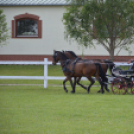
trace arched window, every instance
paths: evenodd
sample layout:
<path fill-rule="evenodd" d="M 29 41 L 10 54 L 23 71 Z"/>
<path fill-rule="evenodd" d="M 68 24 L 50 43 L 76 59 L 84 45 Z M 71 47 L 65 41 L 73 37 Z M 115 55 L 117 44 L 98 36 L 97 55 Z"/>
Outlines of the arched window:
<path fill-rule="evenodd" d="M 12 20 L 12 38 L 41 38 L 42 36 L 42 20 L 39 20 L 39 16 L 31 14 L 25 13 L 27 14 L 21 14 L 14 17 L 14 20 Z"/>

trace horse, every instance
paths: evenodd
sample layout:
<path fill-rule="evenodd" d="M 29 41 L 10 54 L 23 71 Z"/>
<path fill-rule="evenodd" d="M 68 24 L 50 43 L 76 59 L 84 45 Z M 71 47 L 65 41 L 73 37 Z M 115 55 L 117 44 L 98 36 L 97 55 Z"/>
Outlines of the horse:
<path fill-rule="evenodd" d="M 96 78 L 99 82 L 101 86 L 101 92 L 104 93 L 103 87 L 104 85 L 106 89 L 107 88 L 107 84 L 106 84 L 108 81 L 107 77 L 106 77 L 100 64 L 101 63 L 90 63 L 86 62 L 86 63 L 80 61 L 70 60 L 63 52 L 57 51 L 54 50 L 53 58 L 52 63 L 54 65 L 56 65 L 58 61 L 59 62 L 60 62 L 63 72 L 66 77 L 64 81 L 63 82 L 63 87 L 65 91 L 65 92 L 69 92 L 68 91 L 65 85 L 66 81 L 68 81 L 69 79 L 72 89 L 71 93 L 75 93 L 75 89 L 76 81 L 74 81 L 74 85 L 71 78 L 74 77 L 76 79 L 78 77 L 83 77 L 81 76 L 87 77 L 88 80 L 92 82 L 91 83 L 88 87 L 88 94 L 89 92 L 91 87 L 94 83 L 95 82 L 92 77 L 92 76 L 96 77 Z M 101 76 L 101 80 L 100 78 Z"/>
<path fill-rule="evenodd" d="M 108 67 L 112 76 L 113 75 L 112 72 L 113 66 L 114 68 L 114 63 L 111 61 L 107 59 L 103 60 L 104 59 L 91 59 L 93 60 L 86 59 L 82 59 L 77 56 L 73 51 L 63 51 L 64 54 L 68 57 L 69 57 L 69 59 L 73 60 L 78 59 L 84 62 L 95 63 L 93 62 L 101 63 L 102 68 L 105 74 L 105 76 L 108 70 Z M 86 89 L 88 88 L 84 86 L 80 83 L 81 77 L 78 77 L 76 81 L 76 83 L 82 87 L 82 88 Z M 100 91 L 101 90 L 97 91 L 100 92 Z M 110 91 L 108 90 L 107 90 L 108 92 Z"/>

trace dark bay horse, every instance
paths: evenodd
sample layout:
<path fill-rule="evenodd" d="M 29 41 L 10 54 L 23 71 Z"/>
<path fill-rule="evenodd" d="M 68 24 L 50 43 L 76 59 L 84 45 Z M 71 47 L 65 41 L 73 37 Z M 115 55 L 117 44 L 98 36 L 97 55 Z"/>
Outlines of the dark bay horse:
<path fill-rule="evenodd" d="M 75 93 L 75 89 L 76 81 L 74 81 L 74 85 L 71 78 L 74 77 L 76 79 L 78 77 L 83 77 L 81 76 L 87 77 L 88 80 L 92 82 L 91 83 L 88 87 L 88 94 L 89 92 L 91 87 L 94 83 L 94 81 L 92 77 L 92 76 L 96 77 L 96 78 L 99 82 L 101 86 L 102 92 L 103 94 L 104 92 L 103 87 L 104 85 L 106 89 L 107 87 L 106 82 L 107 84 L 108 80 L 107 77 L 106 77 L 100 64 L 98 63 L 90 63 L 86 62 L 86 63 L 80 61 L 79 63 L 79 61 L 75 62 L 74 60 L 70 60 L 65 54 L 59 51 L 54 51 L 53 58 L 52 64 L 53 63 L 55 66 L 58 61 L 59 63 L 60 61 L 63 72 L 66 77 L 66 78 L 63 82 L 63 86 L 65 91 L 68 92 L 67 88 L 65 86 L 66 81 L 68 81 L 69 79 L 72 89 L 72 93 Z M 101 81 L 100 79 L 101 76 Z"/>
<path fill-rule="evenodd" d="M 93 60 L 86 59 L 82 59 L 77 56 L 73 51 L 63 51 L 63 52 L 69 59 L 74 60 L 79 59 L 79 63 L 81 60 L 81 62 L 85 62 L 86 64 L 86 62 L 91 63 L 100 63 L 105 74 L 105 76 L 108 70 L 108 67 L 111 73 L 112 76 L 112 70 L 114 66 L 114 63 L 111 61 L 107 59 L 106 60 L 100 59 L 91 59 Z M 86 87 L 80 83 L 81 77 L 78 77 L 76 81 L 76 83 L 82 87 L 82 88 L 87 89 L 87 87 Z M 100 91 L 101 90 L 97 91 L 100 92 Z M 110 91 L 108 90 L 107 90 L 108 92 Z"/>

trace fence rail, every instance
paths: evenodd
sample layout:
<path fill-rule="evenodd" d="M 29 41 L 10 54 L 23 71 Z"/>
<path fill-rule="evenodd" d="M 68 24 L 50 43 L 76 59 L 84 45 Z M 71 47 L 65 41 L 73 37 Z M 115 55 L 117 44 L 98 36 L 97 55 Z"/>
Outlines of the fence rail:
<path fill-rule="evenodd" d="M 44 61 L 36 61 L 38 62 L 34 61 L 0 61 L 0 65 L 7 65 L 5 64 L 10 65 L 44 65 L 44 76 L 0 76 L 0 79 L 25 79 L 44 80 L 44 88 L 47 88 L 48 84 L 48 80 L 62 80 L 66 78 L 64 77 L 62 77 L 58 76 L 60 77 L 54 76 L 48 76 L 48 65 L 50 65 L 53 63 L 47 60 L 49 59 L 45 58 L 44 57 Z M 117 65 L 120 65 L 127 66 L 132 64 L 122 63 L 116 62 L 118 63 L 114 63 Z M 82 80 L 87 80 L 86 78 L 82 78 Z"/>
<path fill-rule="evenodd" d="M 48 80 L 62 80 L 66 78 L 64 77 L 62 77 L 58 76 L 60 77 L 54 76 L 48 76 L 48 65 L 50 65 L 53 63 L 47 60 L 49 59 L 45 58 L 44 57 L 44 61 L 0 61 L 0 65 L 44 65 L 44 76 L 0 76 L 0 79 L 23 79 L 21 80 L 25 79 L 38 80 L 44 80 L 44 88 L 47 88 L 48 84 Z"/>

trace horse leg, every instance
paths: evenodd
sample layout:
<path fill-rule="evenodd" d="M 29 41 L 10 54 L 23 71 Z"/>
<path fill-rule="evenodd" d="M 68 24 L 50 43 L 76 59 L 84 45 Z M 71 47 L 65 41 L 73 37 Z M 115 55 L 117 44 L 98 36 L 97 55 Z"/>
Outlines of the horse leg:
<path fill-rule="evenodd" d="M 101 85 L 101 78 L 99 78 L 97 79 L 100 85 Z M 96 92 L 98 92 L 98 93 L 102 92 L 102 88 Z"/>
<path fill-rule="evenodd" d="M 101 85 L 101 89 L 97 92 L 101 92 L 104 93 L 104 92 L 103 88 L 104 84 L 100 78 L 101 77 L 96 77 L 96 78 L 100 84 Z"/>
<path fill-rule="evenodd" d="M 86 90 L 87 90 L 87 87 L 86 87 L 80 83 L 79 82 L 81 79 L 81 77 L 78 77 L 76 81 L 77 84 Z"/>
<path fill-rule="evenodd" d="M 88 78 L 88 79 L 91 83 L 88 88 L 88 94 L 90 91 L 91 86 L 95 83 L 95 80 L 91 77 Z"/>
<path fill-rule="evenodd" d="M 108 88 L 108 78 L 106 76 L 106 83 L 105 81 L 104 86 L 107 92 L 111 92 L 110 91 Z"/>
<path fill-rule="evenodd" d="M 74 89 L 70 92 L 73 93 L 75 93 L 76 82 L 76 78 L 78 77 L 74 77 L 74 85 L 71 80 L 70 82 L 71 86 L 72 85 L 72 89 Z M 71 84 L 71 83 L 72 83 L 72 84 Z"/>
<path fill-rule="evenodd" d="M 65 78 L 64 82 L 63 80 L 63 87 L 66 93 L 68 92 L 67 88 L 66 88 L 65 84 L 68 80 L 68 78 Z"/>
<path fill-rule="evenodd" d="M 75 86 L 74 86 L 72 81 L 70 77 L 68 77 L 64 79 L 66 80 L 63 81 L 63 87 L 66 93 L 67 92 L 68 92 L 67 88 L 66 88 L 65 84 L 69 79 L 72 89 L 74 89 L 70 92 L 75 93 Z M 76 86 L 76 81 L 75 84 Z"/>
<path fill-rule="evenodd" d="M 74 85 L 71 78 L 72 77 L 68 77 L 68 79 L 70 82 L 72 89 L 71 93 L 75 93 L 75 91 L 76 79 L 74 77 L 74 82 L 75 80 Z"/>
<path fill-rule="evenodd" d="M 106 78 L 107 79 L 105 83 L 103 83 L 103 87 L 105 87 L 105 89 L 107 92 L 111 92 L 110 91 L 108 88 L 108 79 Z M 97 92 L 99 93 L 103 90 L 101 89 Z M 100 80 L 99 81 L 101 81 L 101 79 L 99 77 Z M 100 83 L 101 82 L 99 82 L 99 83 Z"/>
<path fill-rule="evenodd" d="M 110 91 L 108 88 L 108 84 L 106 83 L 105 82 L 104 86 L 107 92 L 111 92 Z"/>

